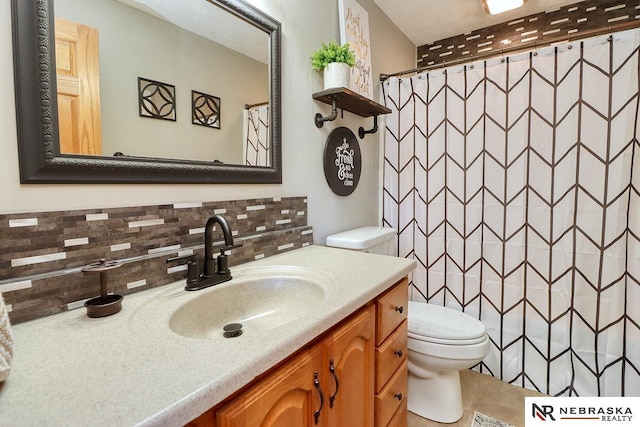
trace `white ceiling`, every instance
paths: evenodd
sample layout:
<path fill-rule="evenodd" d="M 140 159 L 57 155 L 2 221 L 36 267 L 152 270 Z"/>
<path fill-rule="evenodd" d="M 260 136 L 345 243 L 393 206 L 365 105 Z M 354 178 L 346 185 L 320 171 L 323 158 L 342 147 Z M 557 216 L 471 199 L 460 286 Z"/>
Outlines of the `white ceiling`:
<path fill-rule="evenodd" d="M 458 35 L 541 12 L 553 10 L 566 5 L 578 3 L 584 0 L 528 0 L 521 8 L 498 15 L 490 15 L 484 12 L 481 0 L 373 0 L 395 24 L 415 45 L 419 46 L 449 37 Z"/>

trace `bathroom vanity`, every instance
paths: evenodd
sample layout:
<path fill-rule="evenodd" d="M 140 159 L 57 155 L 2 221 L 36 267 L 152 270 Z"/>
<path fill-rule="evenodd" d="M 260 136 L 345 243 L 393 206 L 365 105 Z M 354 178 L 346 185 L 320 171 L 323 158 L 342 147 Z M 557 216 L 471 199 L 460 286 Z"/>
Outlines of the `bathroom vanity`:
<path fill-rule="evenodd" d="M 404 277 L 390 289 L 367 304 L 356 313 L 306 346 L 285 362 L 230 398 L 227 402 L 212 409 L 188 425 L 193 427 L 216 426 L 240 426 L 267 425 L 308 426 L 318 425 L 333 426 L 406 426 L 407 356 L 407 309 L 408 281 Z M 315 402 L 312 407 L 307 402 Z"/>
<path fill-rule="evenodd" d="M 83 308 L 14 326 L 16 353 L 9 381 L 0 387 L 0 426 L 79 425 L 173 425 L 214 426 L 253 425 L 267 415 L 288 425 L 395 425 L 406 420 L 406 326 L 407 274 L 413 270 L 416 261 L 317 246 L 311 246 L 232 268 L 233 280 L 201 291 L 185 292 L 184 281 L 126 296 L 120 314 L 100 319 L 88 319 Z M 224 338 L 220 325 L 233 321 L 240 316 L 244 334 L 233 338 Z"/>

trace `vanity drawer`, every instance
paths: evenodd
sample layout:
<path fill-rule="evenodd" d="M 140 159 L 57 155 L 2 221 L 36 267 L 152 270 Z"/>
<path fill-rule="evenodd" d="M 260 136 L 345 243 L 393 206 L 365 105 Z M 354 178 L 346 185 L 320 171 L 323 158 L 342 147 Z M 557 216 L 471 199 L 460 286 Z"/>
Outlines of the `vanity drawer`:
<path fill-rule="evenodd" d="M 374 408 L 375 414 L 375 423 L 376 427 L 380 427 L 387 426 L 398 409 L 402 405 L 406 405 L 408 372 L 407 369 L 407 360 L 405 360 L 387 384 L 380 393 L 376 395 Z"/>
<path fill-rule="evenodd" d="M 407 427 L 408 417 L 407 401 L 405 399 L 390 421 L 386 427 Z"/>
<path fill-rule="evenodd" d="M 398 368 L 407 358 L 407 335 L 408 321 L 404 320 L 400 325 L 380 346 L 376 348 L 375 365 L 376 372 L 375 390 L 378 394 Z"/>
<path fill-rule="evenodd" d="M 376 346 L 378 346 L 407 318 L 408 298 L 408 280 L 406 277 L 401 280 L 392 288 L 382 296 L 376 299 Z"/>

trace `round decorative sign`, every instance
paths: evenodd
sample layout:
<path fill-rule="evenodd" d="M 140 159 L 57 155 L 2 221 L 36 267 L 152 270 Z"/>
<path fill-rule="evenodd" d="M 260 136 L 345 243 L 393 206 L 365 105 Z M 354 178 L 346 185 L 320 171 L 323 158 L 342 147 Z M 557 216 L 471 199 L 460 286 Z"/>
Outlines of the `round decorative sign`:
<path fill-rule="evenodd" d="M 361 165 L 362 161 L 360 148 L 356 137 L 352 131 L 345 127 L 338 127 L 331 132 L 326 141 L 324 153 L 324 171 L 326 180 L 329 186 L 334 193 L 341 196 L 346 196 L 351 194 L 357 186 L 361 175 Z"/>

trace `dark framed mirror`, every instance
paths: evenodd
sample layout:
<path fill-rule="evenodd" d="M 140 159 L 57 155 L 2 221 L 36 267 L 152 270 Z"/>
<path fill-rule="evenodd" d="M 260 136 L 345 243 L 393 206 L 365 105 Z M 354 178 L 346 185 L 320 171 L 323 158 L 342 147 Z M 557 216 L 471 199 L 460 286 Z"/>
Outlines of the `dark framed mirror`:
<path fill-rule="evenodd" d="M 13 40 L 20 183 L 282 183 L 281 128 L 281 30 L 280 23 L 254 7 L 240 0 L 192 0 L 180 4 L 180 15 L 202 14 L 198 11 L 188 12 L 188 4 L 219 9 L 250 27 L 266 35 L 265 75 L 268 82 L 266 90 L 268 110 L 261 120 L 267 123 L 269 148 L 267 160 L 258 166 L 242 159 L 228 161 L 197 154 L 183 158 L 163 153 L 138 154 L 133 150 L 112 150 L 104 154 L 69 152 L 61 149 L 61 126 L 59 114 L 66 107 L 58 102 L 58 85 L 56 67 L 56 52 L 54 0 L 12 0 Z M 189 109 L 189 114 L 177 114 L 177 122 L 187 122 L 197 132 L 207 132 L 209 136 L 227 129 L 230 125 L 229 114 L 224 112 L 212 117 L 214 126 L 192 126 L 191 105 L 181 105 Z M 157 134 L 167 133 L 160 126 L 169 126 L 176 122 L 138 117 L 138 105 L 126 105 L 133 108 L 135 119 L 158 126 Z M 175 93 L 191 100 L 192 91 L 203 91 L 200 87 L 176 86 Z M 223 109 L 230 104 L 229 97 L 218 98 L 219 94 L 204 89 Z M 181 147 L 193 138 L 181 132 L 170 144 Z M 132 87 L 125 89 L 138 97 L 138 83 L 137 78 Z M 136 140 L 148 139 L 155 144 L 156 136 L 146 136 L 135 135 Z M 126 126 L 103 124 L 103 130 Z M 221 27 L 221 20 L 211 23 L 210 27 Z M 224 78 L 217 78 L 221 82 L 227 83 Z M 138 76 L 150 79 L 156 76 Z"/>

